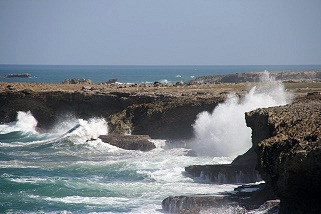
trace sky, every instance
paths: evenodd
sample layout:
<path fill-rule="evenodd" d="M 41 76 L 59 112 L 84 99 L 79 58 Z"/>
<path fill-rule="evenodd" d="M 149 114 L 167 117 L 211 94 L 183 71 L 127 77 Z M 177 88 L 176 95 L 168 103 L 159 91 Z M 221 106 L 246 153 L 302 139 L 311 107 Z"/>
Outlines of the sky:
<path fill-rule="evenodd" d="M 0 64 L 85 65 L 274 65 L 321 64 L 321 0 L 145 0 L 0 0 Z"/>

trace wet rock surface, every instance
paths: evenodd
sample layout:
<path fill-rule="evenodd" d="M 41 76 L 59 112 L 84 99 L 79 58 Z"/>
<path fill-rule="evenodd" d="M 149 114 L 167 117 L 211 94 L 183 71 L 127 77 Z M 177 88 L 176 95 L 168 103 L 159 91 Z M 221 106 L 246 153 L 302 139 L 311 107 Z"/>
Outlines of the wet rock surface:
<path fill-rule="evenodd" d="M 185 168 L 185 171 L 195 179 L 198 180 L 200 179 L 215 183 L 222 184 L 232 184 L 249 183 L 253 183 L 262 180 L 259 175 L 258 171 L 254 170 L 252 167 L 240 166 L 229 164 L 223 165 L 196 165 L 190 166 Z"/>
<path fill-rule="evenodd" d="M 102 135 L 98 137 L 104 142 L 123 149 L 130 150 L 131 150 L 149 151 L 157 147 L 154 144 L 148 140 L 151 138 L 147 135 L 117 135 L 115 134 L 111 135 Z"/>
<path fill-rule="evenodd" d="M 221 212 L 226 211 L 230 207 L 238 207 L 242 209 L 242 213 L 246 213 L 252 211 L 256 209 L 264 209 L 266 210 L 278 204 L 278 201 L 271 202 L 270 200 L 276 200 L 276 197 L 272 191 L 264 184 L 260 184 L 256 185 L 247 185 L 241 186 L 235 189 L 234 192 L 228 193 L 223 193 L 215 195 L 202 195 L 180 196 L 172 196 L 168 197 L 162 201 L 162 207 L 164 211 L 171 213 L 200 213 L 200 212 L 217 208 L 221 208 Z M 215 211 L 208 213 L 216 213 Z M 265 202 L 270 201 L 270 204 Z"/>
<path fill-rule="evenodd" d="M 257 151 L 258 156 L 257 167 L 263 179 L 272 187 L 276 194 L 280 199 L 280 213 L 321 213 L 321 120 L 321 97 L 317 94 L 310 94 L 306 97 L 301 99 L 290 105 L 256 110 L 247 114 L 248 125 L 254 130 L 260 130 L 260 124 L 264 124 L 268 129 L 272 136 L 262 141 L 258 144 Z M 258 131 L 256 135 L 261 134 Z"/>

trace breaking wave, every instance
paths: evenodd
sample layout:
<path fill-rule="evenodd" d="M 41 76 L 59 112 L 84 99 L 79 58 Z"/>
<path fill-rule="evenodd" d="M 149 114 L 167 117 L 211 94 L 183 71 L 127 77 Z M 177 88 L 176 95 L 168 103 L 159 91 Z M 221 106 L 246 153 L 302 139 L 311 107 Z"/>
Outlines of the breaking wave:
<path fill-rule="evenodd" d="M 195 135 L 195 141 L 194 148 L 199 154 L 219 156 L 226 156 L 242 154 L 251 147 L 251 129 L 245 125 L 245 112 L 248 112 L 258 108 L 262 108 L 289 104 L 292 98 L 291 94 L 287 93 L 282 83 L 276 81 L 269 76 L 268 72 L 265 72 L 261 80 L 260 84 L 254 87 L 242 98 L 239 97 L 235 94 L 230 94 L 225 102 L 217 106 L 212 113 L 207 112 L 203 112 L 199 114 L 193 126 Z"/>

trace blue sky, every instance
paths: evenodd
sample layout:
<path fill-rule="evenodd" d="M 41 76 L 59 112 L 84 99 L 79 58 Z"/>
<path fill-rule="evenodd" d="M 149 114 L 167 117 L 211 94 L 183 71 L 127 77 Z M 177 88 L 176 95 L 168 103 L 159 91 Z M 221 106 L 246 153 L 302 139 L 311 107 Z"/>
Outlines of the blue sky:
<path fill-rule="evenodd" d="M 0 0 L 0 64 L 21 64 L 122 65 L 219 65 L 316 64 L 321 64 L 321 0 L 162 0 L 12 0 Z"/>

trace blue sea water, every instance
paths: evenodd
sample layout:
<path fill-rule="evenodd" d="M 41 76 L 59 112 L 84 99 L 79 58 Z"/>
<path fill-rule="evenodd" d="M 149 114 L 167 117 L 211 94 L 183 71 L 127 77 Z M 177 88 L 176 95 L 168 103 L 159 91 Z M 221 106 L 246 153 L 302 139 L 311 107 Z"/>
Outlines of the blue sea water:
<path fill-rule="evenodd" d="M 20 78 L 0 79 L 0 81 L 19 82 L 35 82 L 56 83 L 60 83 L 64 80 L 70 78 L 87 78 L 96 83 L 105 82 L 113 78 L 117 78 L 118 82 L 127 83 L 139 83 L 143 82 L 152 83 L 156 81 L 161 81 L 175 83 L 179 81 L 188 81 L 196 77 L 200 76 L 224 74 L 250 72 L 261 72 L 265 70 L 272 71 L 299 70 L 310 70 L 321 69 L 321 65 L 266 65 L 216 66 L 197 66 L 199 65 L 191 66 L 81 66 L 49 65 L 0 65 L 0 76 L 17 73 L 28 73 L 33 76 L 30 78 Z"/>
<path fill-rule="evenodd" d="M 99 140 L 90 140 L 102 134 L 108 134 L 107 125 L 103 118 L 94 118 L 87 121 L 75 118 L 66 120 L 58 124 L 48 133 L 39 133 L 35 128 L 37 122 L 30 112 L 18 112 L 17 121 L 7 124 L 0 125 L 0 213 L 147 213 L 161 213 L 161 201 L 170 195 L 209 194 L 233 190 L 237 185 L 217 185 L 205 183 L 197 183 L 183 173 L 184 167 L 195 164 L 209 164 L 228 163 L 233 159 L 226 157 L 191 157 L 187 155 L 188 150 L 183 148 L 165 149 L 166 142 L 162 140 L 152 140 L 158 147 L 150 152 L 129 151 L 114 147 Z"/>

